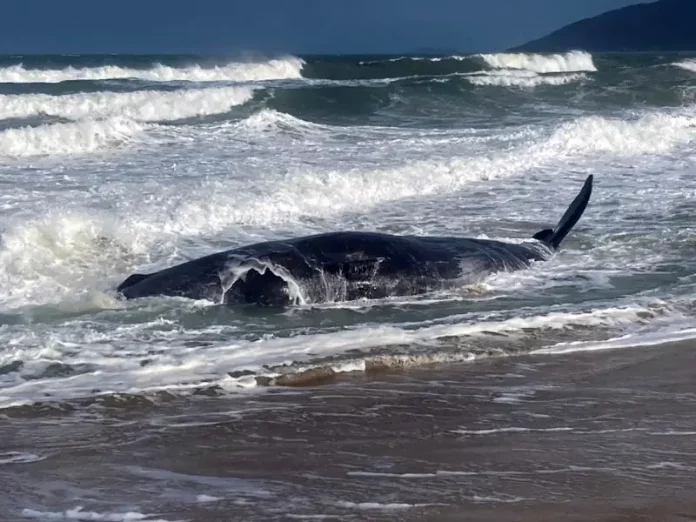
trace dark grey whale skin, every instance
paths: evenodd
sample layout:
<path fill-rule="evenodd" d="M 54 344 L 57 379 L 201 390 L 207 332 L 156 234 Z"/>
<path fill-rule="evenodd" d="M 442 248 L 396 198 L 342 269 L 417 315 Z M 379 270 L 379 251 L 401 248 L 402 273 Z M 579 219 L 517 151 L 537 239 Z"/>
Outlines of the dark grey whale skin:
<path fill-rule="evenodd" d="M 582 189 L 554 229 L 546 229 L 534 235 L 531 241 L 517 244 L 493 240 L 453 237 L 400 236 L 382 233 L 349 231 L 325 233 L 284 240 L 257 243 L 202 257 L 150 274 L 132 274 L 116 290 L 126 300 L 154 296 L 168 296 L 210 300 L 230 305 L 247 304 L 282 306 L 290 303 L 286 280 L 288 276 L 301 285 L 312 302 L 326 300 L 326 287 L 337 283 L 343 290 L 341 300 L 420 294 L 452 284 L 471 284 L 494 272 L 519 270 L 528 267 L 532 261 L 543 261 L 550 257 L 583 214 L 592 192 L 593 177 L 589 175 Z M 245 268 L 254 267 L 229 287 L 235 267 Z"/>

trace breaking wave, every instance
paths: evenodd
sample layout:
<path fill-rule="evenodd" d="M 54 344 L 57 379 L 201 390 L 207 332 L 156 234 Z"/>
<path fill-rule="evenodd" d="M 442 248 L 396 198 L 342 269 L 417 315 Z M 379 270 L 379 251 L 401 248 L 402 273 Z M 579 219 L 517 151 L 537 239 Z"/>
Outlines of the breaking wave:
<path fill-rule="evenodd" d="M 657 154 L 669 152 L 678 144 L 692 141 L 696 132 L 696 113 L 693 108 L 688 108 L 683 111 L 671 113 L 659 112 L 649 113 L 637 118 L 630 120 L 597 116 L 588 116 L 560 125 L 545 145 L 562 154 L 590 154 L 598 152 L 610 153 L 616 156 L 628 156 L 644 154 Z"/>
<path fill-rule="evenodd" d="M 243 82 L 301 78 L 304 60 L 294 57 L 258 62 L 234 62 L 222 66 L 204 67 L 196 64 L 186 67 L 174 67 L 157 63 L 149 69 L 138 69 L 115 66 L 88 67 L 80 68 L 68 67 L 61 69 L 39 69 L 25 68 L 22 64 L 0 68 L 0 83 L 54 83 L 66 81 L 84 80 L 135 79 L 157 82 L 186 81 L 201 82 L 224 81 Z"/>
<path fill-rule="evenodd" d="M 489 66 L 496 69 L 514 69 L 531 71 L 539 73 L 582 72 L 593 72 L 597 70 L 593 61 L 592 55 L 586 52 L 578 51 L 572 51 L 564 54 L 553 54 L 549 55 L 517 53 L 482 54 L 480 56 L 485 62 Z"/>
<path fill-rule="evenodd" d="M 249 101 L 253 95 L 253 89 L 245 87 L 221 87 L 215 88 L 185 90 L 172 92 L 151 91 L 82 93 L 57 96 L 42 94 L 16 95 L 0 95 L 0 119 L 23 118 L 34 116 L 50 116 L 76 120 L 88 118 L 120 117 L 140 121 L 168 121 L 227 112 L 232 107 Z"/>
<path fill-rule="evenodd" d="M 178 237 L 202 237 L 218 234 L 233 227 L 306 227 L 306 223 L 359 209 L 364 212 L 391 201 L 415 197 L 425 198 L 456 191 L 478 182 L 518 176 L 532 169 L 545 169 L 599 153 L 612 159 L 636 157 L 645 154 L 665 154 L 696 137 L 696 116 L 687 110 L 671 114 L 651 113 L 631 121 L 588 115 L 556 126 L 548 135 L 537 135 L 531 143 L 524 142 L 494 156 L 479 155 L 411 161 L 391 166 L 343 168 L 297 168 L 284 170 L 281 176 L 254 180 L 253 188 L 234 179 L 198 180 L 193 184 L 170 189 L 162 185 L 154 197 L 132 194 L 117 212 L 58 212 L 19 223 L 5 231 L 0 244 L 0 300 L 7 306 L 41 305 L 60 301 L 90 288 L 105 288 L 109 282 L 129 271 L 144 258 L 160 259 L 169 254 L 172 244 L 160 251 L 162 240 L 172 241 Z M 142 123 L 116 119 L 99 122 L 79 122 L 0 132 L 0 153 L 20 155 L 87 150 L 134 140 L 144 128 Z M 320 127 L 276 112 L 264 112 L 260 117 L 257 113 L 221 132 L 232 132 L 232 139 L 247 139 L 253 133 L 277 143 L 280 133 L 298 133 L 319 140 L 336 129 Z M 356 128 L 353 135 L 367 133 L 370 129 Z"/>
<path fill-rule="evenodd" d="M 102 120 L 84 120 L 72 123 L 64 123 L 48 124 L 35 127 L 25 127 L 5 130 L 0 133 L 0 156 L 21 157 L 54 154 L 58 155 L 93 152 L 104 147 L 118 145 L 129 141 L 145 130 L 145 126 L 137 122 L 119 117 Z"/>
<path fill-rule="evenodd" d="M 696 74 L 696 59 L 690 59 L 674 63 L 673 65 L 680 68 L 691 72 L 695 72 Z"/>
<path fill-rule="evenodd" d="M 573 74 L 545 75 L 538 74 L 530 71 L 511 71 L 507 72 L 499 71 L 485 73 L 475 74 L 465 76 L 466 80 L 475 85 L 480 86 L 495 86 L 510 87 L 531 88 L 543 85 L 557 86 L 569 84 L 587 78 L 585 74 L 577 73 Z"/>

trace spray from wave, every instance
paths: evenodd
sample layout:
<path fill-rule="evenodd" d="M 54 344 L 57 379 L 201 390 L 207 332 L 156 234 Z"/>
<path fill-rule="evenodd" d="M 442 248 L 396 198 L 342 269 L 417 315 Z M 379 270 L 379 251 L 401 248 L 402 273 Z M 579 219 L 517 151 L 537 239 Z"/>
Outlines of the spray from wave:
<path fill-rule="evenodd" d="M 673 65 L 682 69 L 687 70 L 687 71 L 696 73 L 696 59 L 689 59 L 675 63 L 671 65 Z"/>
<path fill-rule="evenodd" d="M 287 79 L 297 79 L 302 77 L 301 72 L 305 62 L 301 58 L 290 57 L 260 62 L 236 62 L 221 66 L 207 67 L 196 65 L 185 67 L 174 67 L 158 64 L 148 69 L 137 69 L 114 66 L 91 67 L 79 68 L 69 67 L 62 69 L 29 69 L 20 64 L 0 69 L 0 83 L 54 83 L 66 81 L 83 80 L 134 79 L 158 82 L 185 81 L 202 82 L 225 81 L 242 82 Z"/>

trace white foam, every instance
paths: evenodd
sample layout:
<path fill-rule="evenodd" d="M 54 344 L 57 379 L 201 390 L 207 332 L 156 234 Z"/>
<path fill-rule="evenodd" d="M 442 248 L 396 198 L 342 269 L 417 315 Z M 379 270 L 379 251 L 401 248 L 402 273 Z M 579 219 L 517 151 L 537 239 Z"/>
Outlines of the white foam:
<path fill-rule="evenodd" d="M 566 432 L 573 431 L 573 428 L 569 427 L 563 427 L 538 429 L 522 427 L 507 427 L 503 428 L 498 428 L 475 430 L 460 429 L 456 430 L 452 430 L 452 433 L 467 435 L 487 435 L 511 433 L 543 432 Z"/>
<path fill-rule="evenodd" d="M 273 109 L 265 108 L 238 122 L 233 123 L 232 127 L 237 130 L 247 133 L 288 132 L 288 131 L 296 134 L 305 134 L 310 133 L 317 134 L 331 132 L 332 128 L 329 126 L 309 122 L 293 116 L 289 114 L 277 111 Z"/>
<path fill-rule="evenodd" d="M 221 500 L 221 498 L 204 494 L 201 494 L 196 497 L 197 502 L 201 503 L 205 503 L 216 502 Z"/>
<path fill-rule="evenodd" d="M 522 502 L 529 499 L 523 497 L 515 496 L 485 496 L 475 495 L 471 498 L 474 502 L 487 503 L 515 503 Z"/>
<path fill-rule="evenodd" d="M 245 103 L 253 97 L 253 89 L 244 87 L 221 87 L 215 88 L 184 90 L 172 92 L 153 91 L 84 93 L 56 96 L 41 94 L 17 95 L 0 95 L 0 119 L 15 118 L 23 118 L 39 115 L 52 116 L 75 120 L 91 118 L 120 117 L 137 121 L 167 121 L 227 112 L 231 107 Z"/>
<path fill-rule="evenodd" d="M 178 521 L 152 518 L 153 515 L 142 514 L 138 512 L 112 513 L 104 512 L 104 513 L 84 511 L 82 505 L 62 512 L 56 512 L 42 511 L 31 509 L 24 509 L 22 512 L 23 516 L 40 520 L 64 521 L 99 522 L 133 522 L 137 521 L 158 522 L 184 522 Z"/>
<path fill-rule="evenodd" d="M 365 510 L 403 510 L 415 508 L 431 506 L 433 504 L 421 504 L 399 503 L 361 502 L 338 501 L 336 505 L 343 508 Z"/>
<path fill-rule="evenodd" d="M 531 397 L 534 397 L 536 394 L 535 390 L 527 389 L 523 389 L 521 390 L 517 390 L 512 392 L 508 391 L 497 396 L 491 399 L 491 402 L 502 404 L 518 404 Z"/>
<path fill-rule="evenodd" d="M 650 112 L 630 120 L 597 116 L 586 116 L 560 125 L 543 146 L 562 154 L 569 155 L 574 154 L 583 155 L 601 152 L 613 154 L 617 156 L 631 156 L 645 154 L 667 153 L 680 144 L 687 143 L 696 138 L 696 115 L 693 108 L 689 107 L 682 110 L 671 112 Z"/>
<path fill-rule="evenodd" d="M 108 146 L 113 146 L 126 143 L 130 141 L 145 129 L 143 125 L 132 120 L 117 117 L 103 120 L 84 120 L 72 123 L 47 124 L 36 127 L 25 127 L 0 131 L 0 156 L 21 157 L 44 155 L 60 155 L 82 153 L 89 153 Z"/>
<path fill-rule="evenodd" d="M 296 515 L 292 513 L 286 513 L 285 516 L 292 520 L 340 520 L 344 518 L 339 515 L 325 515 L 321 514 L 311 515 Z"/>
<path fill-rule="evenodd" d="M 17 464 L 31 463 L 41 461 L 47 457 L 38 455 L 32 453 L 16 452 L 6 452 L 4 453 L 0 453 L 0 465 Z"/>
<path fill-rule="evenodd" d="M 682 436 L 691 437 L 696 436 L 696 431 L 690 431 L 670 430 L 660 432 L 648 432 L 649 435 L 668 436 Z"/>
<path fill-rule="evenodd" d="M 609 350 L 632 347 L 661 345 L 666 343 L 692 340 L 696 338 L 696 328 L 687 328 L 674 331 L 647 332 L 631 334 L 602 341 L 578 341 L 563 343 L 559 343 L 552 346 L 536 350 L 531 353 L 535 354 L 561 354 L 577 352 Z"/>
<path fill-rule="evenodd" d="M 695 72 L 696 74 L 696 59 L 688 59 L 683 61 L 675 63 L 673 65 L 680 68 L 691 72 Z"/>
<path fill-rule="evenodd" d="M 531 317 L 515 317 L 505 320 L 490 320 L 477 316 L 450 316 L 444 324 L 419 323 L 420 327 L 377 325 L 331 332 L 279 337 L 270 336 L 254 341 L 218 342 L 204 350 L 189 347 L 188 342 L 214 335 L 220 340 L 237 334 L 235 325 L 198 330 L 184 330 L 157 322 L 133 324 L 115 324 L 107 331 L 75 330 L 69 325 L 54 326 L 27 339 L 15 338 L 12 348 L 1 354 L 0 365 L 15 360 L 27 361 L 21 372 L 33 375 L 32 364 L 45 360 L 91 366 L 93 371 L 62 378 L 16 380 L 12 376 L 0 389 L 0 407 L 24 404 L 49 397 L 56 400 L 93 396 L 96 388 L 103 393 L 147 393 L 165 390 L 176 393 L 187 393 L 199 387 L 203 383 L 220 385 L 223 389 L 235 389 L 238 381 L 225 373 L 249 369 L 272 377 L 280 375 L 263 369 L 319 356 L 324 357 L 354 351 L 367 351 L 371 348 L 430 343 L 442 338 L 488 336 L 491 332 L 517 336 L 528 330 L 563 330 L 573 327 L 616 327 L 636 324 L 662 312 L 639 306 L 632 307 L 601 309 L 583 313 L 555 313 Z M 148 347 L 157 340 L 168 347 L 165 353 L 153 356 Z M 143 366 L 140 360 L 148 360 L 149 364 Z M 81 347 L 78 353 L 73 353 L 76 346 Z"/>
<path fill-rule="evenodd" d="M 20 307 L 28 302 L 41 303 L 61 301 L 99 288 L 101 282 L 111 274 L 126 270 L 135 255 L 147 253 L 151 246 L 113 223 L 97 219 L 93 216 L 64 214 L 54 215 L 50 213 L 42 218 L 28 222 L 3 234 L 0 244 L 0 302 L 7 308 Z M 90 303 L 82 303 L 83 307 L 100 309 L 112 307 L 105 296 L 96 293 Z"/>
<path fill-rule="evenodd" d="M 646 469 L 657 470 L 675 470 L 694 471 L 694 467 L 688 466 L 678 462 L 664 461 L 658 463 L 646 466 Z"/>
<path fill-rule="evenodd" d="M 613 468 L 596 467 L 598 468 L 575 466 L 570 466 L 565 468 L 547 469 L 537 469 L 521 471 L 515 470 L 483 470 L 477 471 L 437 470 L 433 472 L 415 473 L 395 473 L 359 471 L 347 472 L 349 476 L 384 478 L 413 479 L 449 477 L 466 477 L 483 476 L 506 477 L 515 477 L 536 474 L 548 475 L 549 474 L 559 474 L 575 472 L 596 472 L 609 473 L 617 471 Z"/>
<path fill-rule="evenodd" d="M 223 66 L 205 67 L 194 65 L 183 67 L 174 67 L 158 64 L 146 69 L 135 69 L 116 66 L 106 66 L 85 68 L 41 69 L 28 69 L 21 65 L 0 68 L 0 83 L 53 83 L 76 80 L 136 79 L 159 82 L 182 81 L 208 82 L 215 81 L 235 81 L 242 82 L 301 78 L 301 71 L 305 63 L 302 59 L 294 57 L 257 62 L 234 62 Z"/>
<path fill-rule="evenodd" d="M 686 110 L 672 114 L 652 113 L 630 121 L 594 116 L 583 117 L 560 125 L 549 136 L 491 155 L 486 154 L 430 160 L 412 160 L 400 166 L 381 168 L 321 169 L 301 168 L 285 170 L 282 179 L 252 199 L 245 197 L 243 204 L 234 202 L 229 196 L 241 190 L 232 183 L 216 182 L 210 186 L 199 188 L 200 192 L 187 195 L 172 220 L 162 225 L 165 232 L 192 235 L 218 233 L 230 224 L 260 226 L 298 220 L 310 216 L 329 216 L 355 209 L 371 208 L 385 202 L 415 197 L 428 197 L 445 191 L 453 192 L 475 182 L 502 179 L 518 175 L 530 169 L 554 164 L 562 158 L 589 156 L 600 152 L 620 157 L 630 157 L 642 154 L 666 153 L 696 137 L 696 118 Z M 264 112 L 264 126 L 269 121 L 276 122 L 277 113 Z M 263 180 L 258 180 L 255 191 L 263 186 Z M 291 117 L 283 120 L 290 126 L 294 121 Z M 296 130 L 306 135 L 306 125 Z"/>
<path fill-rule="evenodd" d="M 629 121 L 600 117 L 583 117 L 560 125 L 547 137 L 532 134 L 523 143 L 499 153 L 410 161 L 391 167 L 370 167 L 342 168 L 299 166 L 253 177 L 253 184 L 227 175 L 211 180 L 197 172 L 195 183 L 180 185 L 178 180 L 157 182 L 156 191 L 140 196 L 140 182 L 115 188 L 134 191 L 113 211 L 67 211 L 59 207 L 47 213 L 41 206 L 35 219 L 16 221 L 5 229 L 0 247 L 0 307 L 53 303 L 91 288 L 102 289 L 122 275 L 139 268 L 150 259 L 158 259 L 162 266 L 177 259 L 161 257 L 179 246 L 172 242 L 179 236 L 195 237 L 224 232 L 231 227 L 275 227 L 287 222 L 300 229 L 315 217 L 324 218 L 358 209 L 362 212 L 388 201 L 455 191 L 479 181 L 502 179 L 559 162 L 567 164 L 569 157 L 595 157 L 598 153 L 631 158 L 641 154 L 667 153 L 696 137 L 696 119 L 687 108 L 669 113 L 655 112 Z M 25 155 L 90 151 L 136 140 L 151 125 L 120 119 L 52 125 L 0 132 L 0 154 Z M 505 274 L 489 281 L 496 290 L 509 285 L 527 285 L 529 278 L 541 279 L 540 269 L 512 275 Z M 235 140 L 252 133 L 253 125 L 241 123 L 246 129 L 232 129 Z M 268 111 L 261 118 L 276 124 L 279 113 Z M 291 126 L 298 119 L 280 114 L 280 120 Z M 310 136 L 321 135 L 322 129 L 313 129 Z M 314 124 L 299 122 L 300 129 Z M 217 248 L 206 245 L 202 252 Z M 550 265 L 544 264 L 543 273 L 547 273 Z M 106 239 L 106 248 L 98 247 Z"/>
<path fill-rule="evenodd" d="M 230 224 L 262 226 L 297 220 L 309 216 L 329 216 L 359 208 L 366 209 L 387 201 L 437 194 L 444 190 L 452 192 L 477 181 L 506 178 L 522 172 L 532 165 L 555 159 L 558 152 L 547 147 L 525 145 L 500 154 L 453 157 L 449 159 L 414 160 L 390 167 L 316 168 L 302 166 L 295 168 L 283 167 L 281 179 L 255 179 L 254 192 L 259 195 L 251 199 L 244 193 L 243 203 L 235 201 L 235 194 L 246 191 L 234 181 L 216 181 L 204 186 L 199 186 L 178 205 L 171 220 L 160 225 L 163 232 L 192 235 L 218 233 Z M 316 125 L 273 111 L 265 110 L 232 128 L 222 129 L 221 133 L 232 132 L 236 139 L 255 139 L 254 128 L 276 140 L 277 134 L 268 131 L 285 126 L 294 134 L 319 136 L 325 131 Z M 357 134 L 372 131 L 358 128 L 353 131 Z M 318 140 L 317 147 L 321 147 L 324 142 Z"/>
<path fill-rule="evenodd" d="M 492 71 L 498 74 L 486 74 L 468 75 L 464 76 L 466 80 L 475 85 L 480 86 L 496 86 L 509 87 L 532 88 L 544 85 L 557 86 L 569 84 L 586 78 L 585 74 L 541 75 L 535 73 L 531 75 L 523 74 L 527 71 L 512 71 L 503 74 L 499 71 Z"/>
<path fill-rule="evenodd" d="M 573 51 L 563 54 L 549 54 L 545 55 L 537 54 L 515 53 L 481 54 L 480 56 L 490 67 L 498 69 L 518 69 L 531 71 L 540 73 L 579 72 L 583 71 L 590 72 L 597 70 L 594 64 L 592 55 L 586 52 L 580 51 Z"/>

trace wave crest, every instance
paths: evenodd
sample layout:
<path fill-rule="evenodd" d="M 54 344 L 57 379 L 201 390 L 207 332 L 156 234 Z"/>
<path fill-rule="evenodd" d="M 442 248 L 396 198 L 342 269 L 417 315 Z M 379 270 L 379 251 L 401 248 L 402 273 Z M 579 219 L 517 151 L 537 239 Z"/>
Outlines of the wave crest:
<path fill-rule="evenodd" d="M 147 69 L 136 69 L 117 66 L 88 67 L 82 68 L 67 67 L 62 69 L 27 69 L 21 64 L 0 69 L 0 83 L 56 83 L 65 81 L 84 80 L 134 79 L 158 82 L 183 81 L 208 82 L 215 81 L 233 81 L 242 82 L 302 78 L 301 71 L 305 64 L 304 60 L 294 57 L 289 57 L 259 62 L 233 62 L 222 66 L 204 67 L 197 65 L 185 67 L 174 67 L 157 63 Z"/>
<path fill-rule="evenodd" d="M 0 156 L 21 157 L 54 154 L 68 154 L 93 152 L 106 146 L 127 142 L 146 129 L 143 125 L 130 119 L 118 117 L 104 120 L 87 120 L 71 123 L 63 123 L 42 125 L 37 127 L 26 127 L 14 129 L 8 129 L 0 132 Z"/>
<path fill-rule="evenodd" d="M 20 95 L 0 95 L 0 119 L 23 118 L 39 115 L 53 116 L 74 120 L 88 118 L 121 117 L 139 121 L 168 121 L 227 112 L 233 106 L 240 105 L 250 100 L 253 95 L 253 89 L 245 87 L 221 87 L 219 88 L 195 89 L 175 92 L 139 91 L 126 93 L 110 92 L 84 93 L 56 96 L 42 94 Z"/>
<path fill-rule="evenodd" d="M 580 51 L 572 51 L 564 54 L 555 54 L 545 55 L 537 54 L 513 53 L 483 54 L 479 55 L 487 65 L 495 69 L 514 69 L 531 71 L 539 73 L 582 72 L 593 72 L 597 70 L 594 64 L 592 55 L 586 52 Z"/>
<path fill-rule="evenodd" d="M 673 65 L 682 69 L 686 70 L 690 72 L 695 72 L 696 74 L 696 59 L 688 59 L 683 61 L 674 63 Z"/>
<path fill-rule="evenodd" d="M 466 80 L 477 86 L 493 86 L 510 87 L 531 88 L 544 85 L 557 86 L 566 85 L 587 78 L 585 74 L 580 73 L 553 75 L 543 75 L 526 71 L 511 71 L 507 72 L 499 71 L 493 71 L 488 73 L 465 76 Z"/>

